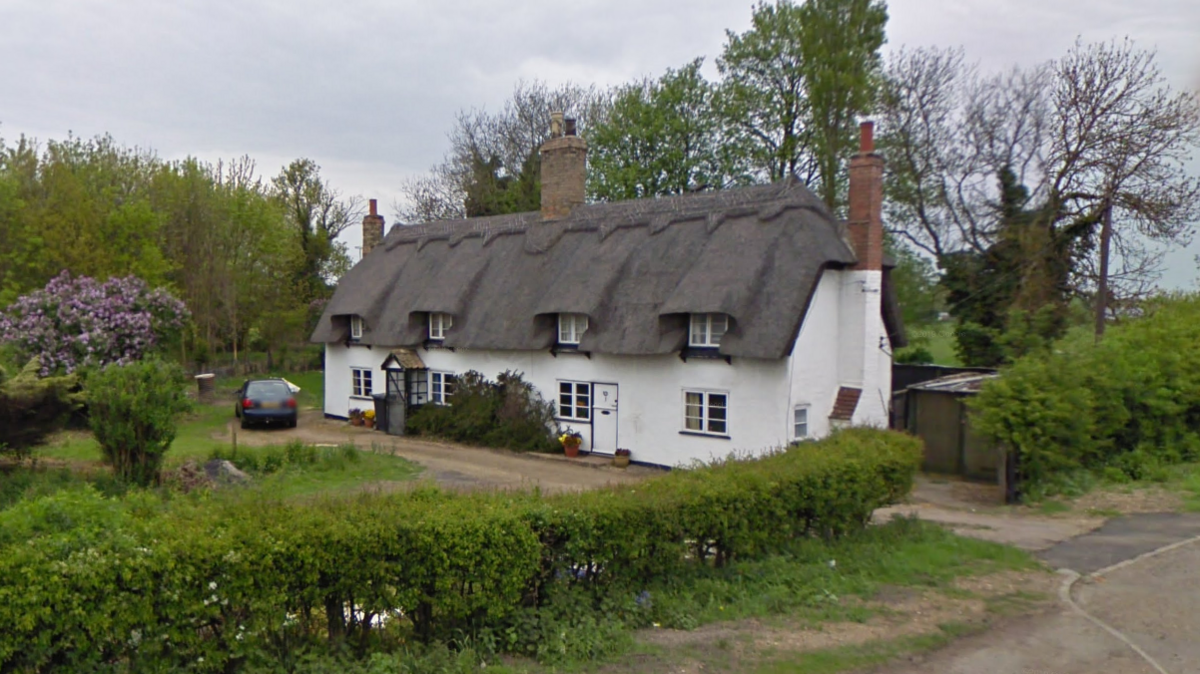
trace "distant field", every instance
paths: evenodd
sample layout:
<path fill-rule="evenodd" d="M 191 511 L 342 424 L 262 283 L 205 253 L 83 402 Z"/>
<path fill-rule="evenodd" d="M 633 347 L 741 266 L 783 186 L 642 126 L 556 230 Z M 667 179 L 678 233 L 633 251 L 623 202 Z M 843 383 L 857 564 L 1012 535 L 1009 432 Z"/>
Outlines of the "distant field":
<path fill-rule="evenodd" d="M 922 346 L 930 352 L 933 357 L 935 364 L 949 366 L 962 366 L 954 347 L 954 323 L 950 321 L 937 323 L 912 327 L 907 330 L 909 341 L 913 346 Z"/>

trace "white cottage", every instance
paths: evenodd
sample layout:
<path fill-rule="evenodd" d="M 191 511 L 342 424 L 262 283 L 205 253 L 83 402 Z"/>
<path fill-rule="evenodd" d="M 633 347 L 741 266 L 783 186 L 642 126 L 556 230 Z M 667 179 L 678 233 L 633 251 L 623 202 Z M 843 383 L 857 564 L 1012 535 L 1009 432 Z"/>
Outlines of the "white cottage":
<path fill-rule="evenodd" d="M 798 439 L 820 437 L 839 424 L 887 425 L 892 351 L 903 339 L 885 265 L 881 216 L 883 159 L 873 152 L 871 124 L 862 125 L 861 149 L 850 162 L 849 221 L 839 222 L 805 186 L 794 180 L 762 186 L 614 203 L 584 203 L 586 143 L 555 116 L 550 140 L 541 148 L 542 211 L 393 228 L 383 237 L 383 220 L 373 209 L 364 221 L 364 258 L 343 278 L 311 339 L 326 346 L 325 414 L 344 419 L 352 408 L 370 408 L 373 393 L 387 393 L 392 420 L 417 405 L 446 403 L 457 374 L 473 369 L 491 378 L 506 370 L 518 371 L 556 405 L 560 423 L 583 433 L 583 449 L 604 455 L 626 447 L 635 461 L 670 466 L 737 453 L 763 452 Z"/>

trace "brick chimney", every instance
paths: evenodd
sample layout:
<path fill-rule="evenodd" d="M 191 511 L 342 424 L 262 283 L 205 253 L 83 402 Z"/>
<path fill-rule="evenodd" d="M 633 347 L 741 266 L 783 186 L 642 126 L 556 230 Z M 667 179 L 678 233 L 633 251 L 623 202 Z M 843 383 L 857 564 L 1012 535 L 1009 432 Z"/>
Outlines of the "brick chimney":
<path fill-rule="evenodd" d="M 860 124 L 860 149 L 850 160 L 847 229 L 850 241 L 858 260 L 855 270 L 882 271 L 883 247 L 883 235 L 882 214 L 883 190 L 882 186 L 884 163 L 882 157 L 874 152 L 873 131 L 873 122 L 867 121 Z"/>
<path fill-rule="evenodd" d="M 372 249 L 379 245 L 383 238 L 385 221 L 383 217 L 377 213 L 377 199 L 369 199 L 369 214 L 364 217 L 362 225 L 362 256 L 366 257 Z"/>
<path fill-rule="evenodd" d="M 585 199 L 586 161 L 587 143 L 575 133 L 575 119 L 565 119 L 565 132 L 563 113 L 551 112 L 551 137 L 540 149 L 541 212 L 544 220 L 566 218 L 573 208 L 583 204 Z"/>

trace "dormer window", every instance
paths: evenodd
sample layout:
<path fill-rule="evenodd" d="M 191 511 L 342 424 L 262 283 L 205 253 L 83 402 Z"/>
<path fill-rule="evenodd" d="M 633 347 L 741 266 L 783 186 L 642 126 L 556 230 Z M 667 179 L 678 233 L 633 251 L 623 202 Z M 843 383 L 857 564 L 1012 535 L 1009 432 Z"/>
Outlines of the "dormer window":
<path fill-rule="evenodd" d="M 453 325 L 453 319 L 451 314 L 434 312 L 429 314 L 429 340 L 444 340 L 445 334 Z"/>
<path fill-rule="evenodd" d="M 703 314 L 691 314 L 689 337 L 689 346 L 693 347 L 710 348 L 718 347 L 721 339 L 728 329 L 728 315 L 720 313 L 707 313 Z"/>
<path fill-rule="evenodd" d="M 558 343 L 562 345 L 578 345 L 584 332 L 588 329 L 588 317 L 584 314 L 560 313 L 558 318 L 559 330 Z"/>
<path fill-rule="evenodd" d="M 358 340 L 362 338 L 363 334 L 363 319 L 359 316 L 355 315 L 350 317 L 350 335 L 352 340 Z"/>

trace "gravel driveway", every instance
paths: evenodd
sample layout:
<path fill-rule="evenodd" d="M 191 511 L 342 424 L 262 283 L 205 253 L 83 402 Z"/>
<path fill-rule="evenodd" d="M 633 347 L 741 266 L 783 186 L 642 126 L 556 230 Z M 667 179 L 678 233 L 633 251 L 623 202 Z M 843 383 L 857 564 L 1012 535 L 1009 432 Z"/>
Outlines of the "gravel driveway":
<path fill-rule="evenodd" d="M 327 419 L 318 411 L 307 410 L 302 413 L 297 428 L 239 429 L 233 419 L 213 437 L 229 443 L 231 433 L 236 432 L 239 445 L 258 446 L 284 443 L 294 439 L 310 444 L 340 444 L 349 442 L 363 449 L 391 453 L 417 463 L 424 468 L 422 479 L 433 480 L 443 487 L 458 489 L 537 488 L 547 492 L 575 491 L 602 487 L 608 484 L 633 482 L 662 473 L 657 469 L 635 466 L 622 469 L 612 467 L 607 459 L 592 457 L 569 459 L 561 455 L 527 454 L 429 441 L 416 438 L 392 436 L 374 430 L 350 426 L 347 422 Z M 401 488 L 410 483 L 381 483 L 369 486 L 385 489 Z"/>

